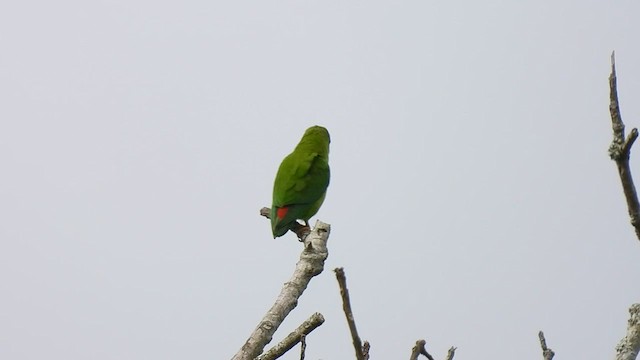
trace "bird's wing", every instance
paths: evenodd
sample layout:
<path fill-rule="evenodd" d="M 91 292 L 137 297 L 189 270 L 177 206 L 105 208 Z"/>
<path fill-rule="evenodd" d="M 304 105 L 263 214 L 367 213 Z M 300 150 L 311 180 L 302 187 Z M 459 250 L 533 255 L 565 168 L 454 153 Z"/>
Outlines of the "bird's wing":
<path fill-rule="evenodd" d="M 330 176 L 328 162 L 317 153 L 313 152 L 305 154 L 291 154 L 284 159 L 278 171 L 274 187 L 274 196 L 273 203 L 277 206 L 283 206 L 295 204 L 312 204 L 324 194 L 329 183 Z"/>

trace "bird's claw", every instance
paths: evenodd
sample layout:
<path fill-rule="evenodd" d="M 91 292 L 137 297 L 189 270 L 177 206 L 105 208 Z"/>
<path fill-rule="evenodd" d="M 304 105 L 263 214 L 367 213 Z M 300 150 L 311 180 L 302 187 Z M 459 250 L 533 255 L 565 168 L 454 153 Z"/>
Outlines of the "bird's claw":
<path fill-rule="evenodd" d="M 308 224 L 304 225 L 297 223 L 299 225 L 294 228 L 295 229 L 290 229 L 297 235 L 299 242 L 304 242 L 305 238 L 310 234 L 311 230 L 310 226 Z"/>

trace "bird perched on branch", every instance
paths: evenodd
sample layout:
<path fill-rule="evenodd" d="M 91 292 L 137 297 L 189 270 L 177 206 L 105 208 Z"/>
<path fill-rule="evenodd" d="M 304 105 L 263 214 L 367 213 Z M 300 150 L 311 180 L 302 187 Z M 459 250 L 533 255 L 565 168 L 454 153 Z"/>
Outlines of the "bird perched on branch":
<path fill-rule="evenodd" d="M 308 220 L 317 213 L 325 198 L 326 192 L 330 179 L 330 171 L 328 161 L 330 135 L 326 128 L 319 126 L 312 126 L 306 130 L 301 140 L 291 154 L 284 158 L 279 168 L 274 182 L 272 207 L 270 214 L 272 231 L 274 238 L 282 236 L 290 229 L 296 232 L 299 238 L 303 238 L 298 230 L 302 227 L 308 231 L 309 227 Z M 304 223 L 303 227 L 296 221 L 301 219 Z"/>

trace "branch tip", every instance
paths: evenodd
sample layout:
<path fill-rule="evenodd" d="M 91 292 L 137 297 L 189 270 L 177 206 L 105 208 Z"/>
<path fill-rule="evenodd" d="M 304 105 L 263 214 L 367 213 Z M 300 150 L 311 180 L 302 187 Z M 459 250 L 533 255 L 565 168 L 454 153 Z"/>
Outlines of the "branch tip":
<path fill-rule="evenodd" d="M 346 282 L 345 270 L 341 267 L 334 269 L 339 286 L 343 304 L 343 310 L 345 314 L 349 328 L 352 338 L 354 348 L 356 355 L 356 360 L 364 360 L 363 346 L 360 338 L 357 331 L 356 325 L 351 307 L 349 294 Z"/>
<path fill-rule="evenodd" d="M 365 340 L 362 347 L 363 355 L 364 360 L 369 360 L 370 356 L 369 354 L 370 352 L 370 344 L 369 342 Z"/>
<path fill-rule="evenodd" d="M 448 350 L 448 353 L 446 359 L 447 360 L 452 360 L 455 354 L 455 352 L 457 348 L 453 346 Z"/>
<path fill-rule="evenodd" d="M 542 331 L 539 331 L 538 335 L 541 346 L 543 352 L 543 356 L 544 360 L 552 360 L 555 354 L 551 349 L 547 347 L 546 340 Z"/>

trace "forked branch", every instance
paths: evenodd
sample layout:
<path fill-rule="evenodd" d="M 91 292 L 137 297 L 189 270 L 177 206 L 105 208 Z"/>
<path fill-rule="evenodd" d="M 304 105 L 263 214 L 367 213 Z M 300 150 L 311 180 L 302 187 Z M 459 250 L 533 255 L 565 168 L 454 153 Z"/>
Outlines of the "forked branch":
<path fill-rule="evenodd" d="M 419 355 L 423 355 L 429 359 L 430 360 L 434 360 L 434 359 L 427 351 L 425 345 L 426 347 L 426 341 L 424 340 L 418 340 L 417 342 L 416 340 L 416 345 L 412 348 L 412 352 L 410 358 L 410 360 L 417 360 L 419 356 Z"/>
<path fill-rule="evenodd" d="M 299 343 L 302 343 L 301 354 L 304 354 L 304 350 L 306 347 L 305 337 L 309 334 L 316 328 L 321 325 L 325 320 L 321 313 L 314 313 L 314 314 L 275 346 L 262 354 L 257 360 L 272 360 L 280 357 Z"/>
<path fill-rule="evenodd" d="M 272 339 L 275 332 L 285 318 L 296 306 L 300 297 L 312 278 L 323 271 L 324 263 L 328 256 L 326 244 L 330 233 L 330 225 L 317 221 L 314 228 L 304 241 L 304 248 L 290 280 L 285 283 L 277 299 L 245 343 L 232 360 L 252 360 L 262 353 L 263 349 Z"/>
<path fill-rule="evenodd" d="M 412 348 L 412 352 L 409 360 L 418 360 L 419 355 L 423 355 L 430 360 L 434 360 L 434 358 L 427 352 L 426 347 L 426 341 L 424 339 L 416 341 L 416 345 Z M 445 360 L 453 360 L 454 355 L 457 348 L 452 346 L 449 349 Z"/>
<path fill-rule="evenodd" d="M 640 240 L 640 207 L 636 190 L 631 173 L 629 162 L 631 148 L 638 136 L 638 131 L 635 127 L 625 138 L 625 126 L 622 120 L 620 112 L 617 90 L 617 81 L 615 63 L 615 53 L 611 54 L 611 73 L 609 78 L 610 96 L 610 111 L 612 123 L 613 135 L 613 140 L 610 146 L 609 151 L 610 156 L 616 163 L 623 188 L 628 208 L 631 223 L 635 230 L 637 238 Z M 635 360 L 640 352 L 640 304 L 634 304 L 629 308 L 630 316 L 628 323 L 627 333 L 616 347 L 616 360 Z"/>
<path fill-rule="evenodd" d="M 635 230 L 637 238 L 640 240 L 640 205 L 630 169 L 629 161 L 631 148 L 638 136 L 638 130 L 634 127 L 627 137 L 625 134 L 625 126 L 621 117 L 617 89 L 617 81 L 615 63 L 615 53 L 611 54 L 611 73 L 609 77 L 610 97 L 610 106 L 609 106 L 612 124 L 613 135 L 613 139 L 609 149 L 609 154 L 612 160 L 616 162 L 624 193 L 626 200 L 631 223 Z"/>

